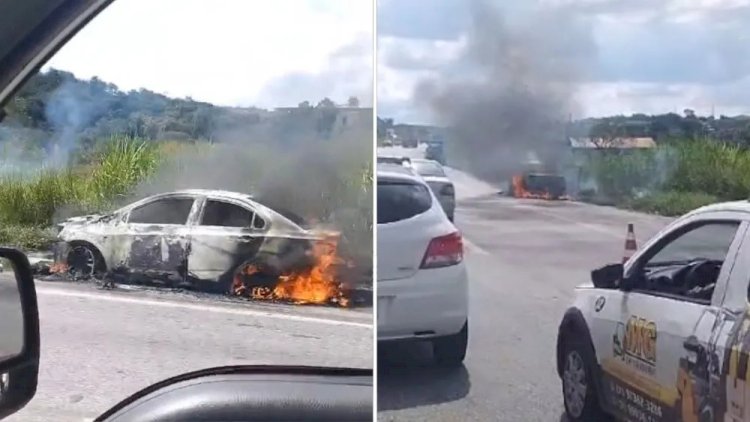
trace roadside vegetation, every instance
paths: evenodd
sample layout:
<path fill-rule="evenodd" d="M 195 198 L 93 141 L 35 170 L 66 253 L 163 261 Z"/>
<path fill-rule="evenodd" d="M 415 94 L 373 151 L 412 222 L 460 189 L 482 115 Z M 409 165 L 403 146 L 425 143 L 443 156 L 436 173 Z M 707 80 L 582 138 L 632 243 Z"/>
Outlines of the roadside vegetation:
<path fill-rule="evenodd" d="M 701 206 L 720 201 L 750 199 L 750 151 L 743 146 L 726 143 L 707 138 L 689 139 L 678 139 L 660 143 L 657 149 L 625 152 L 602 150 L 590 157 L 585 170 L 594 181 L 600 194 L 622 207 L 669 216 L 677 216 Z"/>
<path fill-rule="evenodd" d="M 75 157 L 72 164 L 60 167 L 20 168 L 3 173 L 0 177 L 0 244 L 11 245 L 30 250 L 46 249 L 55 238 L 54 225 L 68 217 L 90 213 L 107 212 L 141 197 L 161 191 L 182 188 L 193 180 L 188 176 L 196 173 L 196 160 L 203 160 L 221 147 L 204 143 L 186 143 L 182 141 L 152 141 L 120 135 L 99 142 L 88 154 Z M 371 196 L 371 168 L 367 157 L 351 161 L 347 167 L 327 180 L 328 189 L 304 195 L 304 207 L 309 217 L 325 221 L 335 207 L 344 208 L 348 205 L 361 209 L 372 209 L 366 199 Z M 274 162 L 263 162 L 256 149 L 235 149 L 230 152 L 236 161 L 240 162 L 244 153 L 246 165 L 259 180 L 264 172 L 273 171 Z M 368 212 L 364 211 L 340 222 L 351 237 L 371 237 L 371 224 Z M 228 189 L 252 192 L 257 187 L 244 179 L 244 188 L 229 185 Z M 294 192 L 285 192 L 288 199 L 295 198 Z M 298 209 L 303 204 L 282 204 Z M 200 173 L 207 174 L 212 169 L 201 168 Z M 292 163 L 276 163 L 286 167 Z M 192 187 L 210 187 L 205 184 Z"/>

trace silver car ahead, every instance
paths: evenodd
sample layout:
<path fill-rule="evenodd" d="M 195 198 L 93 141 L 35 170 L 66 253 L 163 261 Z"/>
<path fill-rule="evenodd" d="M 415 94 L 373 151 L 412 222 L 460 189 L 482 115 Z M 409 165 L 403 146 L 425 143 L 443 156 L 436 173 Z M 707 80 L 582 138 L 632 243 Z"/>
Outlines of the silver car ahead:
<path fill-rule="evenodd" d="M 455 199 L 455 191 L 453 183 L 447 176 L 442 165 L 436 161 L 424 159 L 411 159 L 411 168 L 424 179 L 438 198 L 446 214 L 451 222 L 454 222 Z"/>

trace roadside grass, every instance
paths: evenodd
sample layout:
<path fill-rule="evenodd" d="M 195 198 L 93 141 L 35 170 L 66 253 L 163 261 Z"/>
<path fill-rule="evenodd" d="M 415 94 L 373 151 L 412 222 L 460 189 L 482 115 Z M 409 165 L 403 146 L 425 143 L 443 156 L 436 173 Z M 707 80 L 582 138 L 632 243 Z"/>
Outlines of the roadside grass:
<path fill-rule="evenodd" d="M 622 207 L 638 211 L 666 216 L 676 217 L 703 206 L 722 201 L 721 199 L 713 195 L 702 193 L 669 191 L 651 193 L 641 197 L 631 199 L 622 203 Z"/>
<path fill-rule="evenodd" d="M 602 154 L 589 160 L 586 170 L 595 182 L 600 192 L 624 208 L 670 216 L 680 215 L 704 205 L 717 202 L 750 198 L 750 150 L 737 145 L 729 145 L 710 139 L 672 140 L 652 150 L 618 154 Z"/>
<path fill-rule="evenodd" d="M 54 238 L 50 228 L 56 221 L 75 214 L 96 212 L 109 209 L 131 190 L 139 181 L 153 173 L 160 160 L 160 152 L 157 146 L 138 139 L 116 136 L 100 144 L 90 158 L 90 162 L 74 168 L 41 168 L 32 172 L 24 171 L 8 172 L 0 176 L 0 243 L 28 249 L 43 249 Z"/>

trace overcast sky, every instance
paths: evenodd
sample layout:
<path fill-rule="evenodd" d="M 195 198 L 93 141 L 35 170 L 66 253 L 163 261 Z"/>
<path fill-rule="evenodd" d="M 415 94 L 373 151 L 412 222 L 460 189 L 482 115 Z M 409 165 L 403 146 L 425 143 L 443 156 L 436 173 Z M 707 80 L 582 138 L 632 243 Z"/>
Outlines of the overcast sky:
<path fill-rule="evenodd" d="M 117 0 L 77 35 L 47 65 L 69 71 L 84 79 L 96 76 L 125 90 L 143 87 L 172 96 L 192 98 L 217 104 L 270 107 L 295 105 L 304 100 L 315 102 L 327 96 L 342 104 L 351 95 L 357 96 L 363 106 L 372 102 L 373 45 L 373 0 Z"/>
<path fill-rule="evenodd" d="M 516 32 L 539 43 L 555 44 L 553 49 L 538 48 L 534 54 L 544 51 L 547 64 L 553 59 L 569 67 L 573 63 L 577 73 L 573 94 L 578 107 L 575 117 L 636 113 L 680 112 L 691 107 L 701 114 L 709 114 L 713 108 L 716 114 L 750 113 L 750 0 L 487 0 L 495 3 L 508 23 L 521 22 Z M 472 38 L 472 0 L 378 0 L 378 115 L 403 121 L 428 122 L 434 120 L 429 107 L 414 101 L 414 89 L 422 80 L 442 81 L 460 74 L 471 75 L 474 70 L 466 61 L 466 49 Z M 536 17 L 540 9 L 545 12 L 546 20 Z"/>

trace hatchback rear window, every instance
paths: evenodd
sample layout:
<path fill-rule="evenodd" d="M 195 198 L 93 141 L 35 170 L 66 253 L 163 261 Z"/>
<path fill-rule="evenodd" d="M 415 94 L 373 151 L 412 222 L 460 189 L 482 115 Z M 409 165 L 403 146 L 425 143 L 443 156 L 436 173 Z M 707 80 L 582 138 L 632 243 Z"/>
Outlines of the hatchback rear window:
<path fill-rule="evenodd" d="M 413 162 L 412 164 L 415 169 L 417 173 L 423 176 L 437 176 L 441 177 L 446 175 L 443 169 L 439 164 L 428 162 Z"/>
<path fill-rule="evenodd" d="M 423 185 L 405 182 L 394 182 L 378 181 L 377 204 L 377 224 L 384 224 L 404 220 L 423 213 L 430 209 L 432 205 L 432 198 L 428 188 Z"/>

